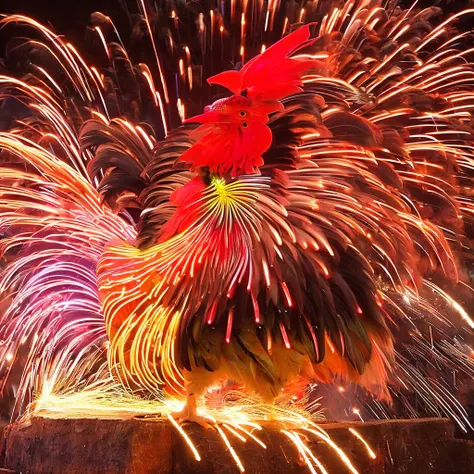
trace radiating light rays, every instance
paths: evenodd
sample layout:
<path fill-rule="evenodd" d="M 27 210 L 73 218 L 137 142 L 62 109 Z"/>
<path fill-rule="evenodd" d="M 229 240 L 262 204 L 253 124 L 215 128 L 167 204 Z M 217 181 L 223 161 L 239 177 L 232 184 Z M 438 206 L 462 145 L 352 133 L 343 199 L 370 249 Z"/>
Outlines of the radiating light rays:
<path fill-rule="evenodd" d="M 474 219 L 470 172 L 474 169 L 471 122 L 474 79 L 470 49 L 462 50 L 465 33 L 451 35 L 451 23 L 472 10 L 455 15 L 430 30 L 428 11 L 426 29 L 413 32 L 416 1 L 410 10 L 387 13 L 377 1 L 371 8 L 356 0 L 317 15 L 310 7 L 282 10 L 282 2 L 272 1 L 249 10 L 247 2 L 231 1 L 229 16 L 220 7 L 201 14 L 197 22 L 203 62 L 192 45 L 181 44 L 176 36 L 183 22 L 178 10 L 172 14 L 174 32 L 167 31 L 162 39 L 154 34 L 152 5 L 139 1 L 157 63 L 133 65 L 113 24 L 112 42 L 104 27 L 96 26 L 95 33 L 109 60 L 109 69 L 87 64 L 79 50 L 48 28 L 20 14 L 4 18 L 1 23 L 29 25 L 46 39 L 29 43 L 48 55 L 54 67 L 33 64 L 33 77 L 21 79 L 1 76 L 2 102 L 14 98 L 34 112 L 0 137 L 1 152 L 33 167 L 27 171 L 2 165 L 0 184 L 0 228 L 7 233 L 0 246 L 12 259 L 2 271 L 0 290 L 12 301 L 2 319 L 2 370 L 9 371 L 16 358 L 31 347 L 21 385 L 18 399 L 29 400 L 29 389 L 36 383 L 45 400 L 58 394 L 73 395 L 84 387 L 111 383 L 106 357 L 119 381 L 132 392 L 139 386 L 160 399 L 162 386 L 174 386 L 174 392 L 183 392 L 183 377 L 174 355 L 179 325 L 198 298 L 196 289 L 212 279 L 217 267 L 225 274 L 204 310 L 209 327 L 222 317 L 226 320 L 223 340 L 230 345 L 239 317 L 232 306 L 219 315 L 216 293 L 221 293 L 223 301 L 231 300 L 242 281 L 250 296 L 252 320 L 256 326 L 266 322 L 256 290 L 264 287 L 287 310 L 298 306 L 298 287 L 280 273 L 305 257 L 327 283 L 334 277 L 342 249 L 353 249 L 378 285 L 381 311 L 393 329 L 407 324 L 412 332 L 408 341 L 401 341 L 393 376 L 403 390 L 415 390 L 430 415 L 451 415 L 462 428 L 470 426 L 465 412 L 450 390 L 454 384 L 437 382 L 405 356 L 409 350 L 421 364 L 472 378 L 473 364 L 469 343 L 474 322 L 451 291 L 424 277 L 424 272 L 460 280 L 458 255 L 469 246 L 464 230 Z M 224 58 L 248 62 L 253 54 L 271 45 L 270 33 L 290 32 L 295 20 L 322 20 L 315 34 L 340 33 L 340 40 L 325 50 L 329 36 L 318 42 L 303 57 L 323 59 L 328 70 L 311 71 L 303 80 L 318 109 L 313 125 L 299 135 L 296 160 L 284 171 L 284 179 L 265 169 L 261 176 L 243 177 L 233 181 L 215 177 L 193 204 L 198 206 L 197 218 L 177 235 L 141 251 L 134 248 L 136 229 L 110 211 L 95 188 L 108 170 L 100 169 L 92 180 L 86 167 L 98 152 L 93 142 L 87 148 L 71 115 L 71 105 L 80 101 L 111 138 L 110 150 L 124 152 L 137 163 L 150 161 L 157 142 L 151 128 L 124 116 L 114 99 L 110 104 L 114 47 L 118 47 L 134 81 L 142 80 L 155 107 L 166 135 L 171 136 L 173 106 L 183 118 L 192 108 L 207 70 L 219 71 Z M 282 321 L 277 333 L 266 338 L 268 353 L 281 342 L 289 351 L 294 345 L 291 328 Z M 316 471 L 325 471 L 307 449 L 303 435 L 287 430 L 293 443 Z M 391 417 L 390 408 L 375 400 L 365 405 L 371 416 Z M 106 309 L 106 327 L 98 298 L 95 269 L 102 256 L 100 284 Z M 417 410 L 400 390 L 391 389 L 411 417 Z M 176 65 L 177 97 L 162 64 Z M 254 433 L 235 423 L 228 426 L 262 446 Z M 188 177 L 172 178 L 163 185 L 172 191 L 188 182 Z M 167 61 L 166 51 L 158 49 L 161 39 L 180 52 Z M 347 298 L 356 318 L 364 318 L 364 311 L 356 300 Z M 144 209 L 142 216 L 157 210 L 170 217 L 169 201 L 157 209 Z M 331 337 L 325 336 L 330 353 L 340 353 Z M 319 357 L 315 327 L 306 321 Z M 116 322 L 120 326 L 111 342 L 106 337 Z M 368 121 L 342 126 L 353 116 Z M 343 351 L 347 352 L 347 341 L 337 333 Z M 208 50 L 207 44 L 224 50 L 218 54 Z M 222 257 L 230 247 L 236 252 L 229 258 Z M 231 443 L 235 433 L 222 429 Z M 376 41 L 391 40 L 381 50 Z M 293 100 L 282 101 L 289 111 Z M 275 192 L 276 182 L 285 191 Z M 19 400 L 16 413 L 24 409 Z"/>
<path fill-rule="evenodd" d="M 376 459 L 377 456 L 376 455 L 369 445 L 359 433 L 354 429 L 353 428 L 349 428 L 349 431 L 357 438 L 361 441 L 366 448 L 369 455 L 372 459 Z"/>
<path fill-rule="evenodd" d="M 121 234 L 127 240 L 135 236 L 134 230 L 110 212 L 100 207 L 100 198 L 81 175 L 32 142 L 10 134 L 1 134 L 0 146 L 6 151 L 23 159 L 38 171 L 37 175 L 12 168 L 3 167 L 0 193 L 9 197 L 0 204 L 2 216 L 0 226 L 5 235 L 0 244 L 1 251 L 8 255 L 23 248 L 10 265 L 2 269 L 0 291 L 12 298 L 12 303 L 2 315 L 2 346 L 0 359 L 5 354 L 23 354 L 27 350 L 24 375 L 20 384 L 13 417 L 24 411 L 29 400 L 32 382 L 38 392 L 72 393 L 82 384 L 90 384 L 108 376 L 105 354 L 106 333 L 98 299 L 95 266 L 105 242 Z M 23 182 L 24 187 L 11 185 L 19 180 Z M 26 278 L 29 285 L 21 285 Z M 8 382 L 4 377 L 1 384 Z"/>
<path fill-rule="evenodd" d="M 404 90 L 403 82 L 412 83 L 405 90 L 417 87 L 427 88 L 431 92 L 438 92 L 435 88 L 440 86 L 439 92 L 446 84 L 446 96 L 448 101 L 456 100 L 456 104 L 447 105 L 444 111 L 434 114 L 418 112 L 410 108 L 383 113 L 383 116 L 373 116 L 373 122 L 381 123 L 381 120 L 393 123 L 397 120 L 403 120 L 404 115 L 409 121 L 410 143 L 405 147 L 414 157 L 430 151 L 439 151 L 456 156 L 461 166 L 466 166 L 466 170 L 472 167 L 472 153 L 465 151 L 472 136 L 468 130 L 457 134 L 455 126 L 449 121 L 451 117 L 470 120 L 470 114 L 464 112 L 473 110 L 467 93 L 460 92 L 458 101 L 457 94 L 449 91 L 455 85 L 469 87 L 472 68 L 470 64 L 464 63 L 462 67 L 453 67 L 439 70 L 437 65 L 424 66 L 420 60 L 420 69 L 400 81 L 395 80 L 402 72 L 391 72 L 393 84 L 387 84 L 395 96 Z M 406 160 L 406 171 L 401 168 L 403 161 L 383 155 L 380 150 L 373 150 L 373 155 L 376 159 L 375 163 L 392 162 L 399 167 L 401 176 L 407 176 L 406 183 L 410 182 L 414 185 L 431 187 L 432 193 L 444 198 L 452 207 L 454 212 L 461 219 L 456 201 L 465 202 L 465 198 L 456 197 L 457 189 L 453 188 L 452 180 L 448 181 L 442 174 L 435 176 L 435 167 L 440 165 L 434 165 L 432 178 L 423 166 L 433 166 L 429 163 L 415 160 Z M 432 267 L 436 267 L 433 259 L 426 251 L 425 243 L 437 246 L 440 241 L 438 231 L 433 228 L 426 233 L 428 229 L 415 204 L 408 196 L 401 196 L 415 215 L 406 214 L 402 219 L 422 230 L 427 239 L 426 243 L 415 242 L 430 260 Z M 365 72 L 356 72 L 351 77 L 359 79 L 358 84 L 363 84 L 365 74 L 372 82 L 371 91 L 384 85 L 380 78 L 388 79 L 379 70 L 379 75 L 370 75 Z M 443 246 L 442 253 L 447 252 L 448 259 L 454 261 L 448 244 L 451 240 L 450 230 L 443 228 L 448 241 Z M 418 295 L 415 301 L 426 311 L 434 312 L 440 321 L 444 320 L 443 316 L 435 311 L 426 309 L 431 305 L 428 301 L 419 300 Z M 309 77 L 305 82 L 312 84 L 332 82 L 336 84 L 338 80 Z M 314 159 L 313 144 L 301 146 L 305 157 Z M 446 52 L 446 62 L 455 61 L 460 57 L 459 51 L 452 50 Z M 462 307 L 454 307 L 467 322 L 470 327 L 470 318 Z M 461 411 L 454 417 L 462 425 L 466 424 Z M 341 156 L 347 156 L 346 146 L 342 145 L 337 153 Z M 398 287 L 392 276 L 394 270 L 387 270 L 387 275 L 393 282 L 394 287 Z M 433 249 L 442 267 L 444 266 L 439 250 Z M 323 95 L 330 100 L 338 96 L 330 94 L 329 90 Z M 390 98 L 387 93 L 381 90 L 381 98 Z M 438 180 L 438 187 L 434 186 L 428 179 Z M 397 212 L 404 216 L 403 204 Z M 445 57 L 437 50 L 436 55 L 438 59 Z M 425 135 L 416 135 L 420 130 L 427 131 Z M 340 200 L 349 200 L 342 192 Z M 371 117 L 372 112 L 364 112 L 365 117 Z M 397 33 L 394 26 L 395 35 L 402 36 L 401 30 Z M 461 139 L 464 132 L 466 136 L 465 140 Z M 427 63 L 431 60 L 436 61 L 428 56 Z M 423 378 L 423 374 L 419 372 L 418 377 Z M 324 183 L 324 188 L 332 185 Z M 462 213 L 470 213 L 466 208 Z M 405 359 L 403 364 L 410 364 Z M 350 200 L 348 205 L 354 205 Z M 371 63 L 377 62 L 372 58 Z M 350 198 L 354 197 L 353 190 Z M 389 191 L 393 195 L 393 188 Z M 426 396 L 430 396 L 427 389 Z M 452 410 L 446 407 L 447 412 Z M 436 232 L 430 236 L 431 231 Z M 381 249 L 383 255 L 386 252 Z"/>
<path fill-rule="evenodd" d="M 303 458 L 305 463 L 309 469 L 312 474 L 316 474 L 316 471 L 313 466 L 313 458 L 316 464 L 316 459 L 311 452 L 305 445 L 298 434 L 299 433 L 293 433 L 286 430 L 281 431 L 294 443 L 297 448 L 299 453 Z"/>
<path fill-rule="evenodd" d="M 472 330 L 474 327 L 474 322 L 468 314 L 461 305 L 439 287 L 428 281 L 425 281 L 426 286 L 430 288 L 435 293 L 441 296 L 448 304 L 452 306 L 455 310 L 468 325 Z"/>
<path fill-rule="evenodd" d="M 19 15 L 13 15 L 4 18 L 1 23 L 5 25 L 14 22 L 27 25 L 37 30 L 49 40 L 48 44 L 35 41 L 30 42 L 47 50 L 50 55 L 55 58 L 60 69 L 67 75 L 69 82 L 80 95 L 87 105 L 97 108 L 105 117 L 110 118 L 107 101 L 105 95 L 104 78 L 98 72 L 96 67 L 87 65 L 79 53 L 72 44 L 64 42 L 60 37 L 42 25 L 27 17 Z M 40 123 L 41 128 L 51 121 L 54 128 L 59 130 L 58 135 L 72 143 L 74 155 L 72 162 L 77 161 L 82 168 L 83 174 L 87 176 L 84 166 L 83 160 L 87 161 L 85 156 L 80 157 L 79 147 L 77 141 L 77 133 L 67 111 L 60 104 L 62 96 L 57 96 L 57 91 L 61 92 L 56 79 L 50 73 L 39 66 L 35 66 L 41 74 L 46 77 L 54 86 L 52 90 L 44 89 L 29 84 L 30 81 L 21 82 L 11 78 L 5 78 L 5 86 L 9 85 L 25 90 L 29 96 L 33 95 L 33 103 L 28 104 L 29 107 L 37 107 L 40 113 L 45 115 L 46 123 Z M 108 45 L 101 29 L 95 27 L 108 54 Z M 162 109 L 163 128 L 167 128 L 165 113 Z M 127 61 L 130 61 L 123 47 L 121 49 Z M 12 93 L 12 97 L 22 98 Z M 157 95 L 157 105 L 161 99 Z M 152 80 L 150 76 L 145 76 L 148 80 Z M 97 107 L 98 98 L 101 107 Z"/>
<path fill-rule="evenodd" d="M 265 178 L 253 176 L 244 176 L 228 184 L 218 179 L 212 180 L 208 188 L 195 198 L 199 206 L 195 221 L 186 231 L 161 244 L 143 251 L 130 247 L 111 247 L 104 253 L 99 264 L 99 291 L 101 295 L 107 330 L 111 342 L 108 351 L 110 366 L 126 387 L 141 386 L 153 393 L 165 386 L 172 393 L 183 393 L 184 381 L 175 361 L 175 343 L 179 326 L 190 316 L 187 309 L 194 288 L 196 275 L 201 279 L 210 279 L 214 268 L 223 268 L 222 275 L 231 275 L 222 279 L 222 293 L 231 299 L 235 284 L 247 275 L 250 262 L 247 256 L 250 248 L 259 245 L 263 212 L 269 220 L 279 208 L 271 194 L 264 199 L 265 193 L 271 191 Z M 216 316 L 216 308 L 220 300 L 216 299 L 208 308 L 206 323 L 212 325 Z M 229 342 L 232 335 L 232 310 L 227 315 L 227 335 Z M 179 305 L 175 306 L 168 296 L 171 292 L 181 296 Z M 282 291 L 291 302 L 288 287 L 283 286 Z M 231 259 L 227 253 L 228 248 L 235 249 Z M 203 254 L 212 256 L 211 260 L 201 260 Z M 253 279 L 251 289 L 258 285 L 258 281 Z"/>
<path fill-rule="evenodd" d="M 152 44 L 156 60 L 156 64 L 158 67 L 160 78 L 164 93 L 166 103 L 169 103 L 169 99 L 167 87 L 164 77 L 162 65 L 159 56 L 157 47 L 155 43 L 154 36 L 151 26 L 147 10 L 147 6 L 144 0 L 140 0 L 140 6 L 145 19 L 145 20 Z"/>
<path fill-rule="evenodd" d="M 194 455 L 194 456 L 197 461 L 201 461 L 201 457 L 197 449 L 185 431 L 174 419 L 171 415 L 167 415 L 169 420 L 178 431 L 181 435 L 190 448 Z"/>
<path fill-rule="evenodd" d="M 348 456 L 324 429 L 324 425 L 316 425 L 320 415 L 313 401 L 311 410 L 316 410 L 311 417 L 305 407 L 306 399 L 300 400 L 297 405 L 289 405 L 286 396 L 279 397 L 274 405 L 265 405 L 250 397 L 246 397 L 240 392 L 224 393 L 223 403 L 226 410 L 205 408 L 205 413 L 215 424 L 215 428 L 235 465 L 241 472 L 245 472 L 245 463 L 240 455 L 241 443 L 254 443 L 264 450 L 268 447 L 262 440 L 267 430 L 276 434 L 279 430 L 290 439 L 304 459 L 310 472 L 329 474 L 335 471 L 325 468 L 326 451 L 322 456 L 317 454 L 317 444 L 312 445 L 315 441 L 320 440 L 327 444 L 350 472 L 357 472 Z M 160 402 L 141 399 L 121 393 L 118 386 L 110 380 L 82 392 L 61 397 L 45 392 L 35 402 L 36 413 L 52 418 L 68 416 L 81 417 L 118 417 L 128 418 L 139 416 L 166 418 L 183 439 L 197 463 L 202 461 L 202 453 L 197 442 L 188 433 L 188 425 L 180 426 L 169 413 L 179 409 L 179 402 L 168 400 Z M 365 439 L 352 428 L 351 433 L 358 438 L 370 457 L 374 459 L 375 454 Z"/>
<path fill-rule="evenodd" d="M 434 294 L 424 294 L 424 298 L 416 296 L 414 300 L 408 298 L 406 302 L 413 301 L 417 306 L 417 313 L 411 315 L 413 326 L 413 331 L 409 340 L 405 342 L 406 352 L 398 354 L 395 372 L 399 387 L 391 389 L 393 397 L 397 399 L 397 403 L 401 403 L 407 416 L 416 417 L 421 402 L 424 411 L 431 416 L 449 416 L 457 423 L 461 430 L 466 431 L 472 427 L 471 422 L 464 408 L 453 394 L 457 387 L 453 382 L 456 373 L 459 378 L 472 377 L 473 369 L 472 358 L 470 345 L 464 340 L 463 332 L 458 332 L 456 319 L 457 315 L 451 310 L 444 308 L 438 313 L 427 316 L 428 308 L 434 308 L 433 302 L 436 298 Z M 391 407 L 381 404 L 376 401 L 365 401 L 362 395 L 360 404 L 364 406 L 364 415 L 377 418 L 396 418 L 397 414 Z M 437 378 L 432 374 L 433 369 L 444 372 L 446 378 Z M 420 327 L 427 323 L 432 328 L 436 328 L 436 332 L 432 331 L 422 331 Z M 410 395 L 412 390 L 417 394 L 417 400 Z M 455 338 L 451 339 L 449 334 L 457 333 Z M 418 364 L 412 364 L 409 360 L 416 360 Z M 357 398 L 357 393 L 351 396 Z"/>

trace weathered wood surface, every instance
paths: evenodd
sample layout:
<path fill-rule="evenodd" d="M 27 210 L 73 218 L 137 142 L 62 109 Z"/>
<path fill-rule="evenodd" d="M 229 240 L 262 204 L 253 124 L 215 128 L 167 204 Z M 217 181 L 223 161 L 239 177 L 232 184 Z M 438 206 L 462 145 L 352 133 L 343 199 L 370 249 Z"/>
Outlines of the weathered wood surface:
<path fill-rule="evenodd" d="M 190 474 L 223 474 L 239 472 L 229 452 L 216 431 L 203 429 L 195 424 L 184 425 L 185 429 L 197 447 L 202 458 L 200 462 L 196 461 L 186 443 L 167 420 L 135 418 L 116 419 L 35 417 L 28 423 L 9 425 L 5 431 L 2 452 L 5 467 L 22 473 L 113 474 Z M 322 425 L 333 440 L 342 447 L 360 474 L 474 474 L 474 445 L 469 441 L 455 440 L 453 426 L 449 420 L 431 419 L 427 420 L 402 420 L 359 423 L 331 423 Z M 296 449 L 280 431 L 282 426 L 276 423 L 266 423 L 258 435 L 268 448 L 264 449 L 250 439 L 244 443 L 228 432 L 228 436 L 245 467 L 247 473 L 263 474 L 278 473 L 292 474 L 309 473 L 308 469 L 299 463 Z M 350 472 L 342 463 L 334 451 L 322 439 L 309 444 L 313 452 L 331 474 L 340 474 Z M 375 460 L 369 457 L 363 444 L 348 429 L 355 428 L 378 454 Z"/>

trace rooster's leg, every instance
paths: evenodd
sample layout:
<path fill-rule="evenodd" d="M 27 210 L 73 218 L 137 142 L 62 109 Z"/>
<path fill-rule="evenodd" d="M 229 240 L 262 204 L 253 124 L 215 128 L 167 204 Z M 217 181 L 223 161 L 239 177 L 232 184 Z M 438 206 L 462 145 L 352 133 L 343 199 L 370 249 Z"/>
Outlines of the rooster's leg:
<path fill-rule="evenodd" d="M 188 392 L 185 405 L 181 411 L 172 413 L 171 416 L 179 422 L 180 424 L 186 422 L 194 422 L 207 429 L 212 427 L 212 420 L 204 415 L 200 415 L 197 413 L 196 400 L 196 396 L 192 393 Z"/>

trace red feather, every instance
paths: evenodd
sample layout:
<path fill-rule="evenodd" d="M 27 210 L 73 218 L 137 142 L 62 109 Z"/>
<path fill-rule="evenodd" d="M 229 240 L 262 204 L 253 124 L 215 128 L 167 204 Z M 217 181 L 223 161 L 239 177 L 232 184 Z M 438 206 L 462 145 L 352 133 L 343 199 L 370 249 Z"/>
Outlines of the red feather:
<path fill-rule="evenodd" d="M 187 184 L 179 188 L 170 195 L 170 202 L 178 207 L 171 218 L 163 227 L 159 241 L 163 242 L 175 235 L 186 230 L 196 219 L 199 212 L 199 199 L 203 190 L 207 187 L 199 175 L 189 181 Z"/>
<path fill-rule="evenodd" d="M 293 52 L 302 46 L 308 41 L 310 34 L 310 23 L 296 30 L 244 65 L 240 71 L 225 71 L 208 79 L 209 84 L 221 85 L 235 94 L 240 94 L 247 90 L 247 96 L 261 101 L 272 101 L 281 99 L 300 90 L 298 86 L 302 86 L 301 75 L 308 69 L 322 66 L 319 61 L 290 57 Z"/>
<path fill-rule="evenodd" d="M 270 146 L 272 141 L 272 135 L 268 126 L 262 121 L 255 121 L 244 131 L 236 124 L 225 124 L 205 123 L 194 132 L 199 138 L 196 143 L 179 157 L 179 161 L 191 163 L 193 169 L 204 167 L 208 167 L 210 172 L 224 176 L 231 172 L 232 178 L 240 174 L 256 173 L 258 167 L 263 166 L 263 160 L 261 156 Z"/>
<path fill-rule="evenodd" d="M 183 123 L 195 122 L 204 124 L 193 133 L 197 142 L 180 157 L 180 161 L 191 163 L 193 169 L 207 167 L 211 173 L 216 173 L 224 176 L 230 173 L 232 177 L 242 174 L 258 173 L 258 168 L 263 165 L 262 155 L 272 144 L 272 134 L 267 125 L 269 114 L 283 109 L 280 99 L 301 92 L 303 73 L 313 67 L 317 67 L 321 64 L 316 60 L 290 56 L 298 49 L 309 44 L 310 25 L 305 25 L 287 36 L 261 54 L 252 59 L 239 71 L 232 70 L 223 72 L 208 79 L 209 83 L 223 86 L 233 92 L 234 96 L 219 100 L 210 106 L 204 114 L 188 119 Z"/>

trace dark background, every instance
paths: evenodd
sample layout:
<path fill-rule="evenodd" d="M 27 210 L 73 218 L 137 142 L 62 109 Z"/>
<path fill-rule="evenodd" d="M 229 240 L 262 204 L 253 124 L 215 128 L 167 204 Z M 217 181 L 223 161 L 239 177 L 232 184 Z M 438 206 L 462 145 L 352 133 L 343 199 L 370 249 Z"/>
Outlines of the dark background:
<path fill-rule="evenodd" d="M 95 58 L 90 57 L 91 51 L 90 45 L 85 48 L 87 29 L 91 13 L 98 11 L 103 13 L 111 18 L 120 33 L 126 47 L 130 52 L 132 25 L 136 24 L 139 0 L 16 0 L 0 0 L 0 14 L 20 14 L 29 16 L 48 26 L 57 33 L 66 37 L 69 41 L 77 46 L 79 50 L 89 62 Z M 441 7 L 446 16 L 470 6 L 474 8 L 474 0 L 417 0 L 416 8 L 435 6 Z M 206 11 L 210 6 L 216 8 L 224 0 L 145 0 L 145 4 L 161 6 L 166 5 L 168 11 L 173 9 L 180 10 L 175 6 L 193 2 L 205 6 Z M 5 57 L 7 46 L 13 37 L 21 37 L 20 28 L 10 26 L 0 30 L 0 58 Z M 465 16 L 458 26 L 462 30 L 474 28 L 474 16 Z M 398 0 L 402 7 L 409 8 L 416 0 Z M 298 3 L 304 6 L 307 0 L 282 0 L 282 8 L 286 2 Z M 335 5 L 339 5 L 343 0 L 333 0 Z M 395 0 L 381 0 L 384 5 Z M 249 0 L 249 5 L 254 3 L 262 0 Z M 25 36 L 31 36 L 32 32 L 29 28 Z"/>
<path fill-rule="evenodd" d="M 89 23 L 90 14 L 94 12 L 99 11 L 111 17 L 118 28 L 122 25 L 129 25 L 129 15 L 139 11 L 137 1 L 133 0 L 63 0 L 0 0 L 0 14 L 20 14 L 30 16 L 42 23 L 50 26 L 57 33 L 65 35 L 72 43 L 79 43 L 83 40 L 86 28 Z M 6 33 L 0 32 L 0 58 L 3 54 L 5 45 L 8 40 Z"/>
<path fill-rule="evenodd" d="M 90 13 L 99 11 L 111 17 L 118 27 L 122 22 L 126 22 L 129 15 L 138 12 L 137 0 L 82 0 L 77 1 L 61 0 L 0 0 L 0 13 L 16 13 L 31 16 L 43 23 L 50 24 L 58 34 L 66 34 L 69 40 L 80 41 L 84 35 L 84 31 L 88 23 Z M 425 7 L 434 5 L 442 7 L 446 14 L 458 11 L 465 7 L 474 5 L 474 0 L 419 0 L 417 5 Z M 191 0 L 156 0 L 156 3 L 181 3 L 187 2 Z M 401 0 L 401 4 L 405 7 L 411 6 L 414 0 Z M 214 1 L 217 5 L 220 0 Z"/>

